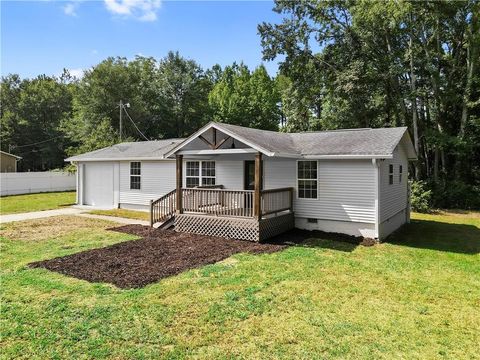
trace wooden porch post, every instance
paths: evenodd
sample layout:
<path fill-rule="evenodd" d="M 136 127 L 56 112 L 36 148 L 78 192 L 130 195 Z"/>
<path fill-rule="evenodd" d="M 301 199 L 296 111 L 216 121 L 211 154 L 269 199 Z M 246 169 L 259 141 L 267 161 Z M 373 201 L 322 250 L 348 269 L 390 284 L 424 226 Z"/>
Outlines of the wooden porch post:
<path fill-rule="evenodd" d="M 262 153 L 258 152 L 255 157 L 255 170 L 254 193 L 254 215 L 259 221 L 262 215 L 261 202 L 261 189 L 263 181 L 262 160 Z"/>
<path fill-rule="evenodd" d="M 183 155 L 176 155 L 176 210 L 177 214 L 181 214 L 183 211 L 183 206 L 182 202 L 183 198 L 182 194 L 183 172 Z"/>

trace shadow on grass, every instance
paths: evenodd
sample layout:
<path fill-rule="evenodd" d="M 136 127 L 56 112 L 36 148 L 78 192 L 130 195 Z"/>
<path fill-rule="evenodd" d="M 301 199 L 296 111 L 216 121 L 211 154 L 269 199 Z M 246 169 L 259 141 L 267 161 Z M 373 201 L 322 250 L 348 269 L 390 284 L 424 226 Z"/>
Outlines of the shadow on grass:
<path fill-rule="evenodd" d="M 318 231 L 312 231 L 296 229 L 293 229 L 276 236 L 266 241 L 266 243 L 300 247 L 317 248 L 321 248 L 346 252 L 351 252 L 366 239 L 360 237 L 356 237 L 343 234 Z M 367 246 L 373 244 L 365 243 L 363 244 Z"/>
<path fill-rule="evenodd" d="M 476 254 L 480 253 L 480 229 L 474 225 L 448 223 L 428 220 L 412 220 L 411 223 L 404 226 L 397 232 L 388 237 L 385 242 L 397 245 L 426 249 L 466 254 Z"/>
<path fill-rule="evenodd" d="M 67 204 L 60 204 L 57 206 L 62 207 L 69 207 L 75 205 L 75 203 L 69 203 Z"/>

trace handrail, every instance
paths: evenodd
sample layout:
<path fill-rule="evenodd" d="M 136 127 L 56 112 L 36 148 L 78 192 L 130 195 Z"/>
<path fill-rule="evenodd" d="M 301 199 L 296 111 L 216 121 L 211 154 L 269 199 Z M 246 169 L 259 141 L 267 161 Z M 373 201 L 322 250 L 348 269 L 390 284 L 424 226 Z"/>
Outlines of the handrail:
<path fill-rule="evenodd" d="M 173 190 L 168 193 L 164 195 L 156 200 L 150 200 L 150 226 L 158 222 L 162 222 L 174 215 L 176 208 L 176 190 Z"/>
<path fill-rule="evenodd" d="M 203 185 L 195 187 L 197 189 L 224 189 L 224 186 L 222 185 Z"/>
<path fill-rule="evenodd" d="M 212 191 L 212 190 L 220 192 L 233 192 L 231 191 L 239 192 L 250 193 L 254 193 L 254 190 L 238 190 L 219 188 L 209 188 L 197 187 L 185 188 L 185 187 L 181 189 L 183 190 L 187 190 L 206 191 Z"/>

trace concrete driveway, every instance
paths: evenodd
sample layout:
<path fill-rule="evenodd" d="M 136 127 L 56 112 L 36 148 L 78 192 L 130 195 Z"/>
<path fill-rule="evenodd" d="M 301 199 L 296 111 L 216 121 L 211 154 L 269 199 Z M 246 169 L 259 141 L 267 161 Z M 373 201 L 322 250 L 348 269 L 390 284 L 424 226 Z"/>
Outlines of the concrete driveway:
<path fill-rule="evenodd" d="M 77 215 L 83 212 L 84 210 L 72 208 L 65 208 L 61 209 L 49 210 L 24 213 L 0 215 L 0 223 L 4 223 L 11 222 L 27 220 L 43 218 L 62 215 Z"/>

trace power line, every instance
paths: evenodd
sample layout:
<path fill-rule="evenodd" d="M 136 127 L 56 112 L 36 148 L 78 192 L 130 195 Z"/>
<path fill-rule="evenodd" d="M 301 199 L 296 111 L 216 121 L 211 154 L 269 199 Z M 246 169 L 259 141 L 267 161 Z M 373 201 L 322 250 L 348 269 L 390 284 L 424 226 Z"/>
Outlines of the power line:
<path fill-rule="evenodd" d="M 142 133 L 133 120 L 129 114 L 124 106 L 123 105 L 123 110 L 124 110 L 129 119 L 132 123 L 136 129 L 142 136 L 145 140 L 149 141 L 151 139 L 149 139 Z"/>
<path fill-rule="evenodd" d="M 44 143 L 58 138 L 63 137 L 63 135 L 59 135 L 59 136 L 54 137 L 46 140 L 29 144 L 22 145 L 16 146 L 18 145 L 11 145 L 11 149 L 26 147 L 35 145 Z"/>

